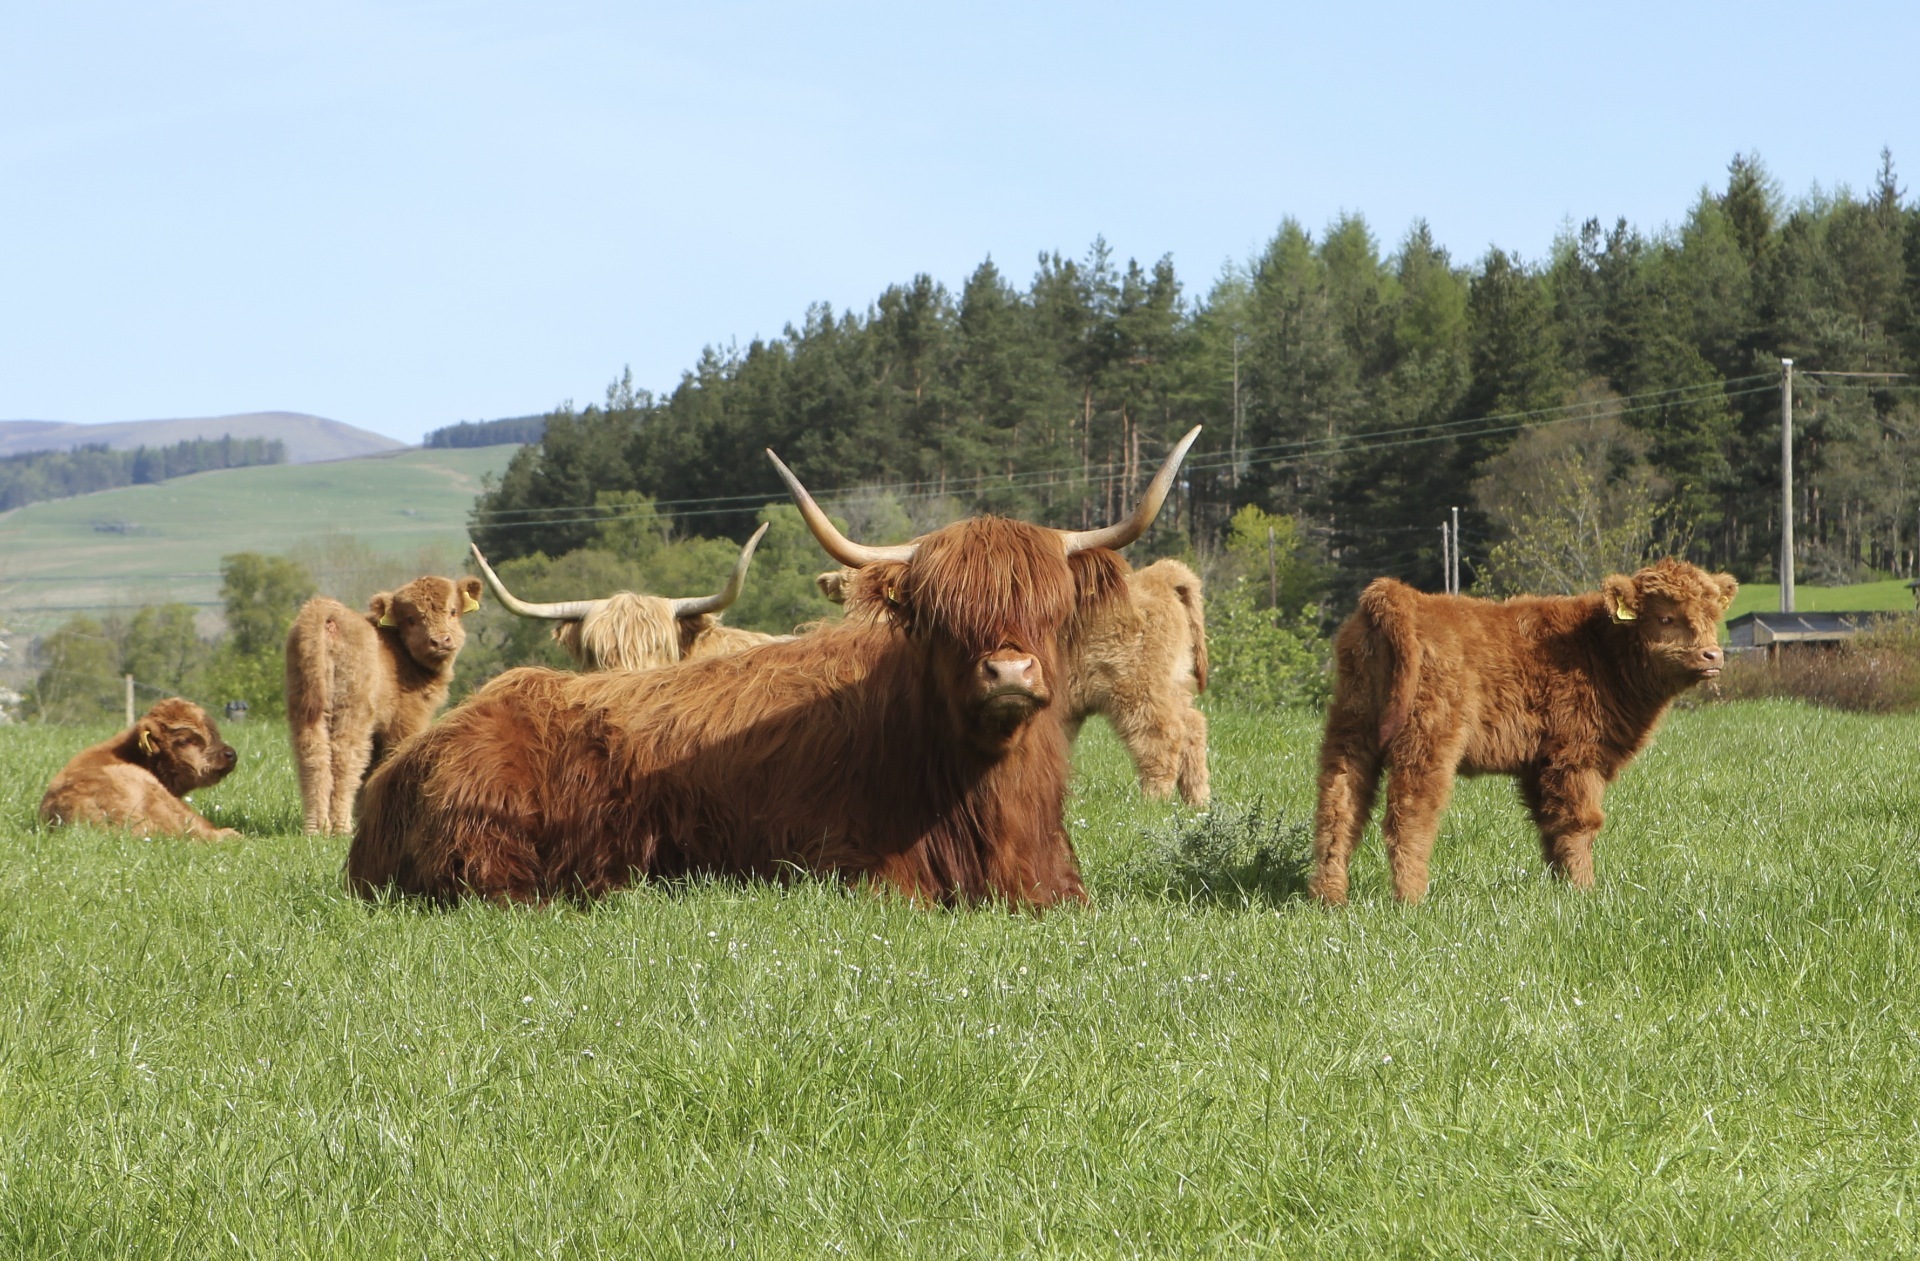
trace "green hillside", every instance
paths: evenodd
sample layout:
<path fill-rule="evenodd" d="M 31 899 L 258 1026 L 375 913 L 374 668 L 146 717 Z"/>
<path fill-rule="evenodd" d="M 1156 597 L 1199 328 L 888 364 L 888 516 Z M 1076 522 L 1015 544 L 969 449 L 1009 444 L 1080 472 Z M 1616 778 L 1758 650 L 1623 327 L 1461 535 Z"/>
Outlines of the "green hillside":
<path fill-rule="evenodd" d="M 515 447 L 415 450 L 323 463 L 226 470 L 28 506 L 0 517 L 0 622 L 23 634 L 42 632 L 72 613 L 176 600 L 209 608 L 218 607 L 219 557 L 242 549 L 279 553 L 332 531 L 348 532 L 372 548 L 431 567 L 455 566 L 465 545 L 467 513 L 485 473 L 503 469 Z"/>

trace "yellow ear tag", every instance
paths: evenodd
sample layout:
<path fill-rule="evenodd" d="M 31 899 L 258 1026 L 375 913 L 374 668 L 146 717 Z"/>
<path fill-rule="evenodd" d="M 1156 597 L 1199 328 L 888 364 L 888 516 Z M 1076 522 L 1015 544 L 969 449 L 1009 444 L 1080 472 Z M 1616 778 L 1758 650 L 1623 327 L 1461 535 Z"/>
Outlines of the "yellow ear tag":
<path fill-rule="evenodd" d="M 391 628 L 395 626 L 390 614 L 384 612 L 376 624 L 378 627 Z"/>
<path fill-rule="evenodd" d="M 1621 622 L 1628 622 L 1637 620 L 1637 614 L 1631 609 L 1624 605 L 1619 605 L 1614 612 L 1615 620 Z"/>
<path fill-rule="evenodd" d="M 463 602 L 462 613 L 469 613 L 477 610 L 481 607 L 479 601 L 471 595 L 464 595 Z"/>
<path fill-rule="evenodd" d="M 142 729 L 138 737 L 138 745 L 141 751 L 151 755 L 154 751 L 154 747 L 150 730 Z"/>

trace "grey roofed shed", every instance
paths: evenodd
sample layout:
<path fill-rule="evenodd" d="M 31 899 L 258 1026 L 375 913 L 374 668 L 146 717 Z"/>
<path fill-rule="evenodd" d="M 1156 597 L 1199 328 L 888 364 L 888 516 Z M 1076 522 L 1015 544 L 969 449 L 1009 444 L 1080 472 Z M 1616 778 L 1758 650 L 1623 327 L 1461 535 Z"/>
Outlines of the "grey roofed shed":
<path fill-rule="evenodd" d="M 1760 648 L 1792 643 L 1831 643 L 1846 639 L 1869 627 L 1876 619 L 1888 616 L 1886 612 L 1863 611 L 1829 612 L 1754 612 L 1741 615 L 1728 623 L 1729 648 Z"/>

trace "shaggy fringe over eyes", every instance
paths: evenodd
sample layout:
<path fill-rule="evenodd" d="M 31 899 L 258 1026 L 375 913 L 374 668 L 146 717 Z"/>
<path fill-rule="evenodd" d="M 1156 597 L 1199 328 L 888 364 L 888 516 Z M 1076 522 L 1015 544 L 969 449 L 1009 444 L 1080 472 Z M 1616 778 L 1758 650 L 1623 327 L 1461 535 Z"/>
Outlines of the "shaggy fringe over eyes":
<path fill-rule="evenodd" d="M 1631 580 L 1643 596 L 1661 596 L 1684 606 L 1696 604 L 1716 610 L 1724 610 L 1732 597 L 1719 581 L 1724 575 L 1710 575 L 1691 564 L 1672 558 L 1665 558 L 1636 572 Z"/>
<path fill-rule="evenodd" d="M 1010 639 L 1034 651 L 1050 646 L 1076 605 L 1075 580 L 1059 536 L 1050 530 L 1003 518 L 981 517 L 955 524 L 924 540 L 901 576 L 901 593 L 917 627 L 951 637 L 967 654 L 982 658 Z"/>
<path fill-rule="evenodd" d="M 668 599 L 619 591 L 582 621 L 564 621 L 554 628 L 554 636 L 584 669 L 595 670 L 631 670 L 652 668 L 676 663 L 681 658 L 681 631 Z"/>

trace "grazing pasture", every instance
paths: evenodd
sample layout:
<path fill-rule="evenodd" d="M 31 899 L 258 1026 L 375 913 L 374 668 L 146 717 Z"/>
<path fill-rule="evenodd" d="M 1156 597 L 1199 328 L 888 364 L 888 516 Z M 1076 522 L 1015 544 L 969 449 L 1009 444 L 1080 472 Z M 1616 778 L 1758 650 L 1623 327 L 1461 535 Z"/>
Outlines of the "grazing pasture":
<path fill-rule="evenodd" d="M 1920 718 L 1846 715 L 1770 701 L 1680 711 L 1609 794 L 1595 892 L 1580 895 L 1543 876 L 1533 829 L 1505 779 L 1462 783 L 1434 851 L 1435 890 L 1418 909 L 1393 904 L 1375 831 L 1356 853 L 1352 906 L 1329 911 L 1304 900 L 1319 718 L 1212 711 L 1214 812 L 1144 803 L 1123 750 L 1099 722 L 1080 741 L 1069 818 L 1096 907 L 1044 913 L 932 912 L 810 881 L 783 887 L 712 881 L 637 888 L 585 908 L 365 906 L 340 887 L 343 838 L 305 837 L 285 732 L 271 723 L 231 727 L 242 765 L 194 806 L 256 839 L 207 845 L 38 826 L 33 809 L 53 770 L 104 730 L 0 728 L 0 1254 L 19 1257 L 783 1255 L 927 1256 L 1340 1255 L 1914 1255 L 1920 1231 Z"/>

